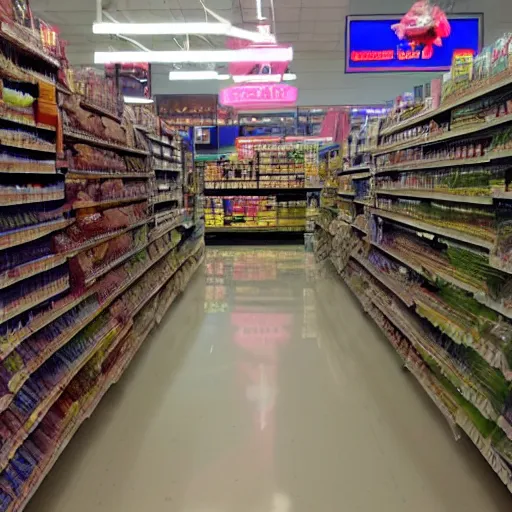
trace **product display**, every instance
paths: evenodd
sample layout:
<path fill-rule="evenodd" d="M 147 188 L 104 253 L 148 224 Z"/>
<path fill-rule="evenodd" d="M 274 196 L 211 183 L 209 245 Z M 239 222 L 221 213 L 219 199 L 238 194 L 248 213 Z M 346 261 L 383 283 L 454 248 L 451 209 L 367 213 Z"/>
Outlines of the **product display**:
<path fill-rule="evenodd" d="M 329 189 L 322 190 L 322 212 L 317 221 L 315 251 L 318 262 L 330 260 L 369 315 L 381 329 L 400 355 L 402 360 L 446 418 L 457 437 L 461 429 L 467 434 L 512 493 L 512 265 L 510 222 L 511 218 L 510 131 L 512 87 L 512 62 L 495 50 L 496 59 L 489 59 L 489 50 L 474 58 L 477 71 L 472 78 L 457 82 L 456 90 L 445 85 L 442 103 L 433 109 L 437 101 L 413 104 L 399 96 L 389 115 L 381 121 L 370 158 L 352 162 L 338 173 L 338 200 L 333 200 Z M 454 59 L 451 75 L 461 77 L 462 59 Z M 512 48 L 509 39 L 497 41 L 495 48 Z"/>
<path fill-rule="evenodd" d="M 318 142 L 310 143 L 303 137 L 239 137 L 236 141 L 237 152 L 229 160 L 207 161 L 204 166 L 205 194 L 207 198 L 205 209 L 206 228 L 209 232 L 234 231 L 291 231 L 308 233 L 314 231 L 314 218 L 317 214 L 320 201 L 318 190 L 331 171 L 331 167 L 341 165 L 340 159 L 332 156 L 340 151 L 336 144 L 324 147 Z"/>
<path fill-rule="evenodd" d="M 179 134 L 163 130 L 159 119 L 152 112 L 125 106 L 114 81 L 90 69 L 73 70 L 68 67 L 63 48 L 46 47 L 41 40 L 40 24 L 31 19 L 25 28 L 11 20 L 9 26 L 16 37 L 3 40 L 7 33 L 3 22 L 0 33 L 2 69 L 0 73 L 1 116 L 0 139 L 0 363 L 0 511 L 11 512 L 22 510 L 82 422 L 89 416 L 110 386 L 117 381 L 146 337 L 161 319 L 203 260 L 204 234 L 201 189 L 194 185 L 195 175 L 191 144 Z"/>

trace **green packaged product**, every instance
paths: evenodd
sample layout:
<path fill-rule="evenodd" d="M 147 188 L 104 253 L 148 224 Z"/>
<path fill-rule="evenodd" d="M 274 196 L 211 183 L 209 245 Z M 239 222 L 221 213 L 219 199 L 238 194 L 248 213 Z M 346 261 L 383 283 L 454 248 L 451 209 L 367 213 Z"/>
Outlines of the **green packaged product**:
<path fill-rule="evenodd" d="M 473 78 L 477 81 L 485 80 L 489 77 L 490 73 L 490 67 L 492 52 L 492 46 L 487 46 L 482 49 L 481 53 L 476 56 L 474 60 L 474 73 Z"/>
<path fill-rule="evenodd" d="M 493 46 L 491 64 L 491 76 L 494 76 L 508 69 L 508 63 L 509 59 L 508 55 L 509 47 L 510 34 L 508 34 L 503 36 L 496 41 Z"/>

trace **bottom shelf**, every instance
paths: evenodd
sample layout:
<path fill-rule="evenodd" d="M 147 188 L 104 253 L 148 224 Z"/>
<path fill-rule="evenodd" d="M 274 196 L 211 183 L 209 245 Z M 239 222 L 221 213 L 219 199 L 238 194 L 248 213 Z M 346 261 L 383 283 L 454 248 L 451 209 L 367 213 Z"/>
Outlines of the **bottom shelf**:
<path fill-rule="evenodd" d="M 174 301 L 185 289 L 188 283 L 204 259 L 204 253 L 199 260 L 195 262 L 192 268 L 175 294 L 167 300 L 165 306 L 161 309 L 160 314 L 151 321 L 143 333 L 136 333 L 131 319 L 118 334 L 105 352 L 102 361 L 103 362 L 115 351 L 123 340 L 127 341 L 128 336 L 132 336 L 133 344 L 129 345 L 131 349 L 120 356 L 118 361 L 113 365 L 83 397 L 84 402 L 76 401 L 69 409 L 67 416 L 76 416 L 63 421 L 64 427 L 53 443 L 54 447 L 53 451 L 34 468 L 32 474 L 21 488 L 20 494 L 12 501 L 8 507 L 1 509 L 10 512 L 21 512 L 30 500 L 84 421 L 91 416 L 97 406 L 110 387 L 118 381 L 138 351 L 153 329 L 161 320 Z M 200 245 L 197 250 L 190 254 L 179 266 L 193 258 L 204 245 Z M 77 408 L 82 409 L 77 414 Z"/>

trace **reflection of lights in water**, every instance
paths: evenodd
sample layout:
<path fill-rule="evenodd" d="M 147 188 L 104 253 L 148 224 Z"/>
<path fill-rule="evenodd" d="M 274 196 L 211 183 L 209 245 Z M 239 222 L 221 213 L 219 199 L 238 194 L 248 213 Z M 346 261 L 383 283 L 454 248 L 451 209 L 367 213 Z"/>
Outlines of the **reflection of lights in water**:
<path fill-rule="evenodd" d="M 279 492 L 275 492 L 273 496 L 270 512 L 287 512 L 291 511 L 291 502 L 290 497 L 286 494 Z"/>
<path fill-rule="evenodd" d="M 274 408 L 276 391 L 274 386 L 270 385 L 265 366 L 261 363 L 259 366 L 259 381 L 258 385 L 250 386 L 246 387 L 246 395 L 248 400 L 256 403 L 259 412 L 260 430 L 264 430 L 267 425 L 267 413 Z"/>
<path fill-rule="evenodd" d="M 233 312 L 231 315 L 231 323 L 236 329 L 232 339 L 239 345 L 255 353 L 260 353 L 265 350 L 267 343 L 270 349 L 274 344 L 285 343 L 289 341 L 291 328 L 293 323 L 293 315 L 284 313 L 253 313 Z"/>

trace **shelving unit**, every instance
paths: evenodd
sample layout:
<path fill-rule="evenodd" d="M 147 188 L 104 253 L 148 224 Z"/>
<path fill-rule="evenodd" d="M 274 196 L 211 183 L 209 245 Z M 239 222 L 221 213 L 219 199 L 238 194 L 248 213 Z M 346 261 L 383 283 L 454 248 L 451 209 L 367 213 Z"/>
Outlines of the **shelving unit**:
<path fill-rule="evenodd" d="M 402 120 L 392 112 L 389 119 L 382 119 L 372 152 L 372 164 L 365 168 L 351 166 L 338 173 L 339 186 L 336 209 L 325 210 L 317 224 L 317 251 L 319 259 L 330 258 L 337 271 L 400 355 L 404 365 L 419 382 L 447 420 L 457 439 L 464 431 L 512 493 L 512 298 L 510 294 L 512 259 L 507 228 L 512 210 L 512 156 L 508 126 L 512 116 L 505 106 L 512 93 L 512 72 L 509 68 L 500 75 L 481 82 L 470 82 L 464 92 L 442 103 L 440 108 Z M 478 108 L 496 116 L 483 123 L 452 128 L 462 106 L 466 115 L 483 116 Z M 325 252 L 326 237 L 332 245 L 330 255 Z M 400 116 L 407 117 L 407 111 L 402 109 Z"/>
<path fill-rule="evenodd" d="M 259 141 L 258 137 L 239 137 L 236 142 L 237 150 L 237 158 L 230 161 L 206 162 L 205 167 L 206 226 L 207 233 L 264 233 L 309 232 L 310 204 L 318 204 L 321 185 L 325 176 L 322 157 L 323 146 L 303 140 L 287 141 L 286 137 L 280 138 L 264 143 Z M 329 145 L 330 150 L 340 149 L 337 145 Z"/>
<path fill-rule="evenodd" d="M 37 123 L 29 118 L 15 120 L 6 109 L 0 113 L 2 151 L 13 156 L 0 170 L 0 221 L 10 228 L 0 232 L 2 312 L 0 319 L 0 359 L 4 368 L 0 397 L 0 415 L 6 428 L 0 440 L 0 469 L 4 483 L 0 492 L 0 510 L 10 512 L 22 510 L 83 421 L 88 418 L 111 385 L 118 380 L 138 350 L 202 262 L 204 247 L 204 223 L 200 207 L 202 190 L 187 186 L 194 176 L 190 145 L 177 134 L 164 132 L 157 117 L 149 113 L 123 112 L 117 91 L 109 82 L 95 81 L 95 88 L 87 87 L 88 72 L 75 75 L 74 84 L 81 94 L 69 89 L 68 84 L 51 85 L 59 67 L 68 65 L 45 50 L 37 30 L 1 23 L 0 39 L 11 45 L 12 71 L 17 67 L 17 51 L 34 60 L 34 70 L 50 67 L 47 87 L 64 126 Z M 172 162 L 173 168 L 159 171 L 151 166 L 156 146 L 161 148 L 161 161 Z M 135 117 L 154 120 L 143 131 L 129 121 Z M 17 81 L 21 93 L 35 82 Z M 32 76 L 20 67 L 19 76 Z M 102 122 L 82 124 L 85 118 Z M 97 96 L 86 96 L 92 88 Z M 74 73 L 66 68 L 63 77 Z M 20 138 L 20 129 L 28 133 Z M 104 101 L 97 101 L 103 93 Z"/>

